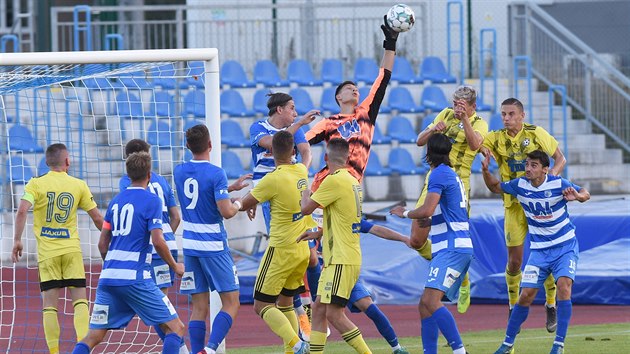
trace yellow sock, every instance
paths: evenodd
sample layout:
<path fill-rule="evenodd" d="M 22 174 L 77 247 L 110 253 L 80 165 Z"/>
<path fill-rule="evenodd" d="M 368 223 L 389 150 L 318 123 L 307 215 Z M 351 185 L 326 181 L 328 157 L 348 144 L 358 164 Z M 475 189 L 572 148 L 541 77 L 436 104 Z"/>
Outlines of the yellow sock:
<path fill-rule="evenodd" d="M 507 269 L 505 274 L 508 291 L 508 296 L 510 307 L 517 303 L 519 295 L 519 288 L 522 276 L 522 273 L 519 269 L 518 273 L 514 274 L 510 273 Z"/>
<path fill-rule="evenodd" d="M 58 310 L 54 307 L 47 307 L 43 309 L 43 323 L 45 336 L 48 347 L 51 354 L 55 354 L 59 353 L 59 346 L 60 328 L 57 315 Z"/>
<path fill-rule="evenodd" d="M 88 303 L 86 299 L 80 299 L 73 302 L 74 312 L 74 325 L 77 336 L 77 341 L 81 341 L 84 337 L 85 338 L 88 332 L 89 322 L 89 312 Z"/>
<path fill-rule="evenodd" d="M 292 347 L 299 342 L 299 338 L 296 333 L 293 329 L 291 324 L 285 315 L 273 305 L 269 305 L 262 310 L 260 314 L 262 318 L 273 332 L 277 335 L 283 339 L 283 343 Z"/>
<path fill-rule="evenodd" d="M 555 280 L 552 274 L 550 274 L 544 283 L 544 286 L 546 294 L 546 301 L 547 305 L 551 306 L 555 306 L 556 302 L 556 296 L 557 290 L 555 282 Z"/>
<path fill-rule="evenodd" d="M 355 328 L 347 332 L 342 334 L 342 338 L 351 346 L 355 349 L 357 353 L 364 354 L 371 354 L 371 352 L 363 338 L 359 329 L 355 327 Z"/>
<path fill-rule="evenodd" d="M 310 353 L 313 354 L 323 354 L 323 353 L 327 338 L 327 334 L 328 333 L 315 331 L 314 330 L 311 332 L 310 345 Z"/>
<path fill-rule="evenodd" d="M 432 244 L 430 239 L 427 239 L 426 241 L 421 248 L 415 250 L 420 254 L 421 258 L 422 257 L 430 261 L 432 258 L 431 244 Z"/>
<path fill-rule="evenodd" d="M 468 272 L 466 272 L 461 284 L 461 287 L 466 287 L 470 286 L 469 276 Z"/>
<path fill-rule="evenodd" d="M 277 309 L 282 312 L 285 317 L 287 318 L 293 329 L 293 330 L 296 334 L 298 333 L 299 325 L 297 317 L 294 310 L 292 306 L 282 307 L 277 305 Z M 289 346 L 289 343 L 285 343 L 285 347 L 284 349 L 286 354 L 293 354 L 293 351 L 292 346 Z"/>

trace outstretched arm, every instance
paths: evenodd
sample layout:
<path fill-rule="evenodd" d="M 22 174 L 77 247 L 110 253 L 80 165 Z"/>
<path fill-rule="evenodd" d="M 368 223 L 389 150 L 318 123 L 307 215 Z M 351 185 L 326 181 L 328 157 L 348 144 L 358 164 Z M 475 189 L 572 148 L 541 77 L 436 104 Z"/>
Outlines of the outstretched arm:
<path fill-rule="evenodd" d="M 487 154 L 482 161 L 482 172 L 485 184 L 490 191 L 494 193 L 499 194 L 503 193 L 501 186 L 500 181 L 494 176 L 490 172 L 488 168 L 491 154 Z"/>
<path fill-rule="evenodd" d="M 405 244 L 406 246 L 410 247 L 410 242 L 409 238 L 391 229 L 378 225 L 374 225 L 368 232 L 383 239 L 401 242 Z"/>
<path fill-rule="evenodd" d="M 561 174 L 566 164 L 566 159 L 559 147 L 557 147 L 552 157 L 554 160 L 554 167 L 548 172 L 552 175 L 557 176 Z"/>

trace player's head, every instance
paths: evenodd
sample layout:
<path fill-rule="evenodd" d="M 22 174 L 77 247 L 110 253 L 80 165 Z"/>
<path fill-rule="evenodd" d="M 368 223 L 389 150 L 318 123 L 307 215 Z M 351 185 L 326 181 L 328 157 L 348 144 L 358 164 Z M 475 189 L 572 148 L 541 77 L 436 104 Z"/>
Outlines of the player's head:
<path fill-rule="evenodd" d="M 335 91 L 335 98 L 338 105 L 340 106 L 345 103 L 351 103 L 354 105 L 358 104 L 359 97 L 359 93 L 358 88 L 355 82 L 347 80 L 349 81 L 345 81 L 338 85 Z"/>
<path fill-rule="evenodd" d="M 476 91 L 472 86 L 466 85 L 458 86 L 452 96 L 453 102 L 454 107 L 457 102 L 463 102 L 466 109 L 467 116 L 469 117 L 475 112 L 476 108 L 476 103 L 477 95 Z"/>
<path fill-rule="evenodd" d="M 61 143 L 52 144 L 46 148 L 45 158 L 46 164 L 51 170 L 63 171 L 67 172 L 70 165 L 70 161 L 69 156 L 67 149 L 65 145 Z"/>
<path fill-rule="evenodd" d="M 294 139 L 292 134 L 288 131 L 282 130 L 274 134 L 272 140 L 272 151 L 274 160 L 286 161 L 291 159 L 294 151 Z"/>
<path fill-rule="evenodd" d="M 524 108 L 522 103 L 518 99 L 514 98 L 508 98 L 501 103 L 501 114 L 503 123 L 505 128 L 509 130 L 519 130 L 524 120 L 525 116 Z"/>
<path fill-rule="evenodd" d="M 210 137 L 208 129 L 205 125 L 199 124 L 189 128 L 186 132 L 186 145 L 189 150 L 194 154 L 199 154 L 210 150 L 212 146 L 211 145 Z"/>
<path fill-rule="evenodd" d="M 132 182 L 140 182 L 144 180 L 149 180 L 151 172 L 151 155 L 147 152 L 142 151 L 128 155 L 126 161 L 126 170 L 128 176 Z"/>
<path fill-rule="evenodd" d="M 331 164 L 338 166 L 342 166 L 346 165 L 348 159 L 349 153 L 349 146 L 348 142 L 344 139 L 340 138 L 334 138 L 329 141 L 326 147 L 326 154 L 325 158 L 330 167 Z"/>
<path fill-rule="evenodd" d="M 287 127 L 291 125 L 294 121 L 297 116 L 297 113 L 295 109 L 295 104 L 293 98 L 288 94 L 279 92 L 277 93 L 272 93 L 266 94 L 269 98 L 267 102 L 267 106 L 269 110 L 268 115 L 272 117 L 278 121 L 282 127 Z"/>
<path fill-rule="evenodd" d="M 429 137 L 427 144 L 427 153 L 425 157 L 425 161 L 432 167 L 436 167 L 442 164 L 446 165 L 451 166 L 449 156 L 452 146 L 450 139 L 446 135 L 442 134 L 434 134 Z"/>
<path fill-rule="evenodd" d="M 125 146 L 125 157 L 127 157 L 133 153 L 140 152 L 147 152 L 147 154 L 150 150 L 150 145 L 145 141 L 141 139 L 131 139 Z"/>
<path fill-rule="evenodd" d="M 526 178 L 529 180 L 536 180 L 541 178 L 547 174 L 550 164 L 550 160 L 548 155 L 544 151 L 540 150 L 535 150 L 527 154 L 526 164 L 525 166 Z"/>

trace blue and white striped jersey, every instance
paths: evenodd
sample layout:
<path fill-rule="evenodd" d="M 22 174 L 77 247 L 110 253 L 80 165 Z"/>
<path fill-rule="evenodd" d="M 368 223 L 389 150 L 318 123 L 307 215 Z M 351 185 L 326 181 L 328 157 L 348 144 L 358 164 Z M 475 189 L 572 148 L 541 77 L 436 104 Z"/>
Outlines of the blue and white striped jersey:
<path fill-rule="evenodd" d="M 174 233 L 170 226 L 170 221 L 169 208 L 173 207 L 177 205 L 175 200 L 174 193 L 170 184 L 164 177 L 154 172 L 151 172 L 151 176 L 147 190 L 159 197 L 162 203 L 162 219 L 163 223 L 162 227 L 165 240 L 170 250 L 177 250 L 177 246 Z M 128 176 L 125 175 L 120 178 L 119 184 L 120 192 L 124 191 L 130 186 L 131 182 Z M 161 258 L 153 249 L 153 258 Z"/>
<path fill-rule="evenodd" d="M 162 207 L 160 199 L 146 190 L 139 187 L 130 187 L 116 196 L 110 203 L 104 219 L 104 228 L 110 227 L 112 237 L 99 279 L 99 284 L 113 286 L 121 286 L 130 285 L 139 281 L 151 280 L 150 269 L 152 247 L 149 243 L 151 230 L 162 227 Z"/>
<path fill-rule="evenodd" d="M 209 161 L 191 160 L 176 167 L 174 173 L 175 184 L 182 212 L 183 228 L 183 251 L 186 256 L 208 257 L 217 255 L 223 252 L 229 252 L 227 241 L 227 235 L 223 223 L 223 218 L 218 210 L 217 201 L 224 199 L 229 199 L 227 175 L 223 169 L 210 163 Z"/>
<path fill-rule="evenodd" d="M 430 235 L 432 242 L 432 253 L 433 257 L 442 250 L 446 250 L 469 254 L 473 253 L 473 247 L 469 232 L 469 227 L 466 196 L 463 183 L 453 169 L 446 165 L 442 164 L 432 170 L 429 177 L 427 193 L 436 193 L 440 194 L 440 201 L 433 214 Z"/>
<path fill-rule="evenodd" d="M 252 124 L 250 128 L 250 137 L 252 156 L 252 160 L 254 165 L 253 174 L 253 182 L 254 184 L 267 174 L 275 169 L 275 163 L 271 152 L 258 145 L 259 140 L 266 136 L 273 135 L 277 132 L 286 129 L 278 129 L 271 125 L 268 120 L 260 120 Z M 294 143 L 296 147 L 301 143 L 308 143 L 302 130 L 298 129 L 294 135 Z"/>
<path fill-rule="evenodd" d="M 524 176 L 507 182 L 501 183 L 501 187 L 505 193 L 515 196 L 522 206 L 528 223 L 531 249 L 543 249 L 566 244 L 575 238 L 575 226 L 571 223 L 562 191 L 567 188 L 572 187 L 578 191 L 582 188 L 559 176 L 547 175 L 545 180 L 540 186 L 534 187 Z"/>

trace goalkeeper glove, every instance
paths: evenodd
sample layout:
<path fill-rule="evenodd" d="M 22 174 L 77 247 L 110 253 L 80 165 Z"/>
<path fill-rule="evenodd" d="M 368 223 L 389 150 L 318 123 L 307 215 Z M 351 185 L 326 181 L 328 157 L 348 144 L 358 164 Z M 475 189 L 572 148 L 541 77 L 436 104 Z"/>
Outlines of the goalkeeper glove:
<path fill-rule="evenodd" d="M 387 50 L 395 51 L 396 49 L 396 43 L 399 33 L 393 30 L 389 25 L 387 21 L 387 15 L 385 15 L 384 18 L 384 23 L 381 27 L 385 37 L 385 39 L 383 43 L 383 48 Z"/>

